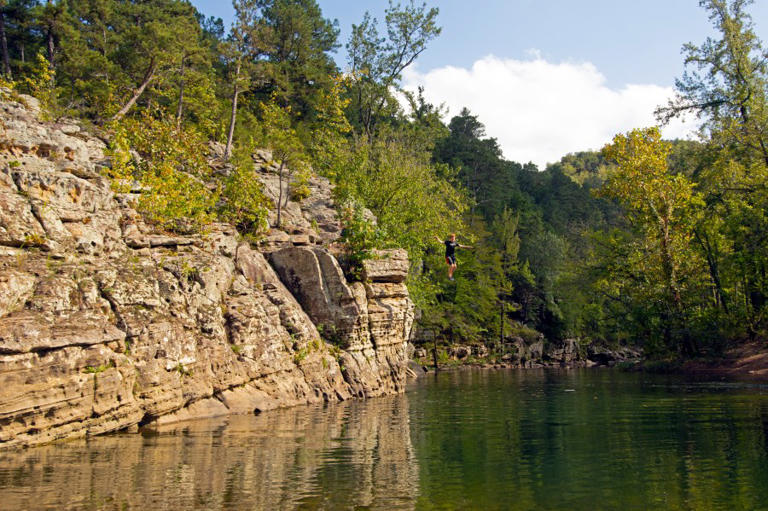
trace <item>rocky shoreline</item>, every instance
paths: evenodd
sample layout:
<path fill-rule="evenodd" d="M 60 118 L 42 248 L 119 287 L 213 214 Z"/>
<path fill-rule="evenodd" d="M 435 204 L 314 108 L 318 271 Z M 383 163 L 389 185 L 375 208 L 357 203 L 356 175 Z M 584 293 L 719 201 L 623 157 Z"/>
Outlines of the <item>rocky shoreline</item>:
<path fill-rule="evenodd" d="M 740 344 L 728 350 L 721 356 L 714 358 L 702 358 L 684 361 L 661 362 L 645 361 L 637 365 L 636 370 L 652 372 L 667 372 L 734 380 L 761 381 L 768 381 L 768 350 L 765 341 L 753 341 Z"/>
<path fill-rule="evenodd" d="M 432 369 L 436 365 L 441 369 L 465 366 L 496 368 L 512 368 L 521 369 L 579 367 L 612 367 L 622 363 L 638 362 L 641 357 L 640 352 L 630 347 L 610 347 L 597 344 L 583 343 L 573 338 L 558 342 L 548 342 L 541 336 L 528 340 L 514 336 L 505 339 L 504 343 L 494 343 L 490 347 L 484 344 L 470 345 L 457 345 L 449 347 L 437 347 L 437 354 L 434 347 L 423 345 L 414 351 L 414 361 L 418 366 Z"/>

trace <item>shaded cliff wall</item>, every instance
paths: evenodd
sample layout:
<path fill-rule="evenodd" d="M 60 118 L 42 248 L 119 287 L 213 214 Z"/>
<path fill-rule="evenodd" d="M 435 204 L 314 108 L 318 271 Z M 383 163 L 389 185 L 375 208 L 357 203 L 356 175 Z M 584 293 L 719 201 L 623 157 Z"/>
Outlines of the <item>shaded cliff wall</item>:
<path fill-rule="evenodd" d="M 333 217 L 329 185 L 319 178 L 312 181 L 313 197 L 303 205 L 290 203 L 287 230 L 271 232 L 260 249 L 241 242 L 231 225 L 217 224 L 203 235 L 177 236 L 154 232 L 131 207 L 131 195 L 114 195 L 99 168 L 105 165 L 104 144 L 71 123 L 41 123 L 35 99 L 25 98 L 24 103 L 4 101 L 0 105 L 0 446 L 27 445 L 124 429 L 137 425 L 264 410 L 299 404 L 401 392 L 405 379 L 406 343 L 413 319 L 412 306 L 403 281 L 408 262 L 403 251 L 386 252 L 369 264 L 369 283 L 348 284 L 328 248 L 341 230 Z M 353 323 L 358 330 L 324 324 L 323 334 L 317 330 L 318 312 L 309 305 L 323 301 L 328 309 L 344 311 L 330 316 L 344 325 Z M 315 281 L 297 286 L 289 272 L 302 273 L 307 257 L 317 261 Z M 273 177 L 265 161 L 261 173 L 268 186 Z M 343 350 L 324 341 L 331 330 Z M 279 275 L 267 260 L 279 261 Z"/>

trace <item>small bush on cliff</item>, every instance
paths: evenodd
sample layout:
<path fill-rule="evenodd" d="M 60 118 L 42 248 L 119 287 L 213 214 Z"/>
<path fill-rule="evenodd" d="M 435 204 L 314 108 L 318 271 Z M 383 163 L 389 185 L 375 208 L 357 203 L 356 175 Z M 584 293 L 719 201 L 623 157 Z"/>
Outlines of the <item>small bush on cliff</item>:
<path fill-rule="evenodd" d="M 55 83 L 55 71 L 44 56 L 40 53 L 36 57 L 33 64 L 31 65 L 29 73 L 16 85 L 16 88 L 36 98 L 40 101 L 42 114 L 44 118 L 48 118 L 53 117 L 53 111 L 57 103 Z"/>
<path fill-rule="evenodd" d="M 211 173 L 204 152 L 206 145 L 202 136 L 193 129 L 182 129 L 175 121 L 162 114 L 153 115 L 145 111 L 140 117 L 125 119 L 113 125 L 114 132 L 110 147 L 113 164 L 109 174 L 114 180 L 115 189 L 125 193 L 138 183 L 141 190 L 136 206 L 149 222 L 172 231 L 197 230 L 214 219 L 213 211 L 219 195 L 219 189 L 209 189 L 206 185 Z M 131 153 L 132 148 L 138 156 Z"/>
<path fill-rule="evenodd" d="M 308 176 L 305 174 L 297 177 L 289 186 L 290 192 L 290 198 L 291 200 L 299 203 L 308 198 L 311 194 L 311 190 L 309 187 L 309 181 Z"/>
<path fill-rule="evenodd" d="M 263 192 L 261 183 L 256 175 L 254 163 L 251 155 L 253 150 L 248 146 L 243 145 L 236 150 L 231 161 L 235 167 L 233 171 L 224 181 L 219 214 L 221 219 L 236 226 L 239 233 L 248 238 L 257 238 L 268 229 L 268 222 L 267 218 L 269 201 Z"/>
<path fill-rule="evenodd" d="M 317 325 L 317 329 L 322 338 L 336 350 L 349 348 L 349 337 L 341 335 L 336 326 L 331 323 L 322 323 Z"/>
<path fill-rule="evenodd" d="M 340 260 L 349 280 L 358 281 L 362 279 L 362 262 L 371 258 L 374 249 L 383 247 L 387 238 L 384 232 L 371 220 L 365 216 L 365 208 L 358 201 L 350 200 L 341 208 L 341 218 L 343 227 L 342 234 L 342 240 L 345 244 L 345 252 Z"/>
<path fill-rule="evenodd" d="M 109 369 L 116 367 L 114 360 L 110 360 L 109 362 L 96 366 L 88 365 L 82 370 L 83 373 L 88 374 L 99 374 Z"/>

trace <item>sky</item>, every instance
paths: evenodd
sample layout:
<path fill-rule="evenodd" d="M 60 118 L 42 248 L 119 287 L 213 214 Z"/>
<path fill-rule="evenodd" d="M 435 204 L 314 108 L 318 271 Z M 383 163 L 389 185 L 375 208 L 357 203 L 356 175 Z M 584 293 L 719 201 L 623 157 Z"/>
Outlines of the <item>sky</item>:
<path fill-rule="evenodd" d="M 448 120 L 465 106 L 485 124 L 488 136 L 496 137 L 507 159 L 524 163 L 532 161 L 541 168 L 571 152 L 599 149 L 617 133 L 655 124 L 653 110 L 673 95 L 674 81 L 684 70 L 681 46 L 688 42 L 699 44 L 714 33 L 706 14 L 694 0 L 481 0 L 471 3 L 464 0 L 428 0 L 428 5 L 440 8 L 438 20 L 443 32 L 404 74 L 403 87 L 412 91 L 423 85 L 428 102 L 447 106 Z M 339 20 L 341 48 L 334 57 L 342 70 L 347 66 L 343 45 L 349 36 L 351 24 L 360 22 L 365 11 L 383 21 L 386 0 L 317 0 L 326 18 Z M 234 13 L 229 0 L 191 0 L 202 13 L 223 18 L 228 27 Z M 759 0 L 749 8 L 759 37 L 765 40 L 768 35 L 768 0 Z M 677 121 L 664 128 L 665 137 L 691 138 L 697 125 L 694 118 L 685 122 Z"/>

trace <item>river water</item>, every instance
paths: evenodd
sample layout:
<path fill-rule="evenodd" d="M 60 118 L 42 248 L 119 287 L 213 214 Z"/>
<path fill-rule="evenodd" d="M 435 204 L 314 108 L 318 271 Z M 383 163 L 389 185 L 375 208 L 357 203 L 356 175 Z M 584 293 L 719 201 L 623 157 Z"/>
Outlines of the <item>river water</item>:
<path fill-rule="evenodd" d="M 680 377 L 631 374 L 608 370 L 468 370 L 429 376 L 412 384 L 406 395 L 185 423 L 158 431 L 112 435 L 18 451 L 0 452 L 0 509 L 214 510 L 331 509 L 702 509 L 745 510 L 768 509 L 768 385 L 692 380 Z"/>

